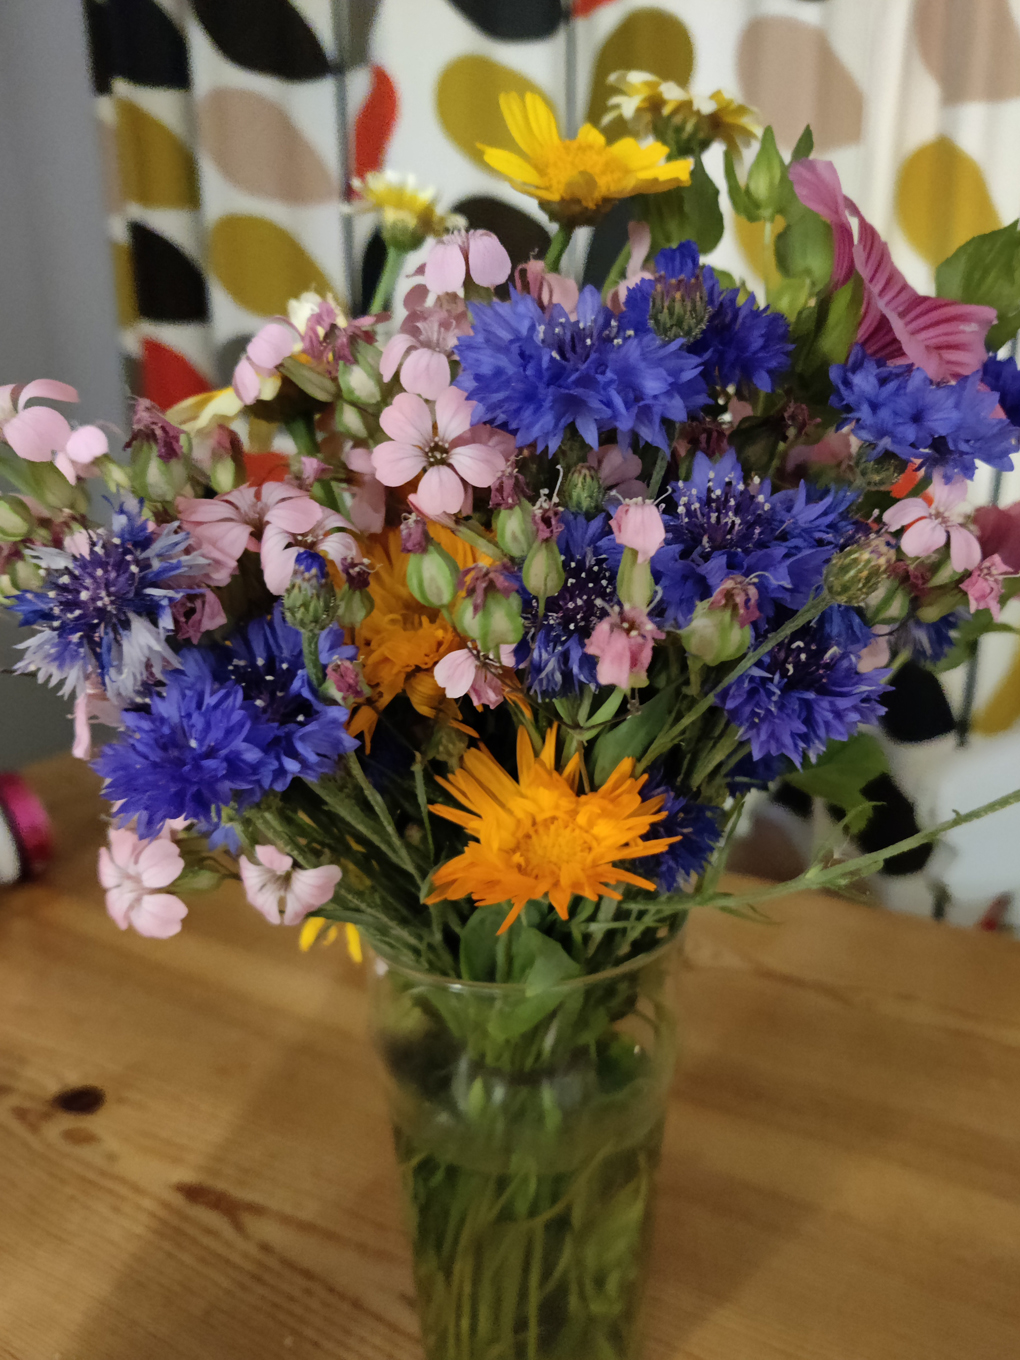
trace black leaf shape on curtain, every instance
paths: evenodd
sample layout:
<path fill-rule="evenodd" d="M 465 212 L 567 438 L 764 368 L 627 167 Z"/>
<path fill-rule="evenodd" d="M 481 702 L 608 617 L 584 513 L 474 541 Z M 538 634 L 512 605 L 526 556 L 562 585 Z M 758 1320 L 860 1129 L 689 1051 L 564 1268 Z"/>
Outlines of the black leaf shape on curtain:
<path fill-rule="evenodd" d="M 208 299 L 205 280 L 197 265 L 174 243 L 138 222 L 131 222 L 128 226 L 139 315 L 144 319 L 157 322 L 195 322 L 208 320 Z"/>
<path fill-rule="evenodd" d="M 109 93 L 111 77 L 118 76 L 140 86 L 186 90 L 190 85 L 188 57 L 183 35 L 163 9 L 153 0 L 85 0 L 85 16 L 92 62 L 94 86 L 97 94 Z"/>
<path fill-rule="evenodd" d="M 489 230 L 496 234 L 505 246 L 514 268 L 532 258 L 543 258 L 552 238 L 538 221 L 519 209 L 491 196 L 481 195 L 466 198 L 457 203 L 453 210 L 463 215 L 471 228 Z M 496 289 L 498 295 L 507 296 L 506 286 Z"/>
<path fill-rule="evenodd" d="M 555 32 L 563 18 L 562 0 L 449 0 L 453 7 L 489 37 L 509 41 L 546 38 Z"/>
<path fill-rule="evenodd" d="M 628 229 L 631 213 L 631 205 L 625 199 L 613 207 L 594 229 L 585 262 L 583 284 L 592 284 L 601 287 L 621 250 L 628 240 Z"/>
<path fill-rule="evenodd" d="M 330 63 L 317 38 L 303 17 L 287 0 L 193 0 L 194 12 L 215 44 L 227 58 L 243 68 L 282 79 L 301 81 L 321 78 L 330 74 Z"/>

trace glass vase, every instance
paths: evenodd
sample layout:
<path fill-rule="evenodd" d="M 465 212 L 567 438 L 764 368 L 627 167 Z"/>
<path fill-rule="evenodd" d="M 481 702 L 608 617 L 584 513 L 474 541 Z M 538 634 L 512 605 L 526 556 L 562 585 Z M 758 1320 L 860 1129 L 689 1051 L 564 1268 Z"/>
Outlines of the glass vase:
<path fill-rule="evenodd" d="M 473 983 L 418 973 L 376 957 L 370 970 L 373 1035 L 386 1071 L 396 1150 L 407 1207 L 424 1348 L 428 1360 L 636 1360 L 640 1350 L 639 1322 L 655 1177 L 676 1050 L 676 1020 L 672 997 L 674 951 L 672 942 L 619 967 L 530 992 L 524 984 Z"/>

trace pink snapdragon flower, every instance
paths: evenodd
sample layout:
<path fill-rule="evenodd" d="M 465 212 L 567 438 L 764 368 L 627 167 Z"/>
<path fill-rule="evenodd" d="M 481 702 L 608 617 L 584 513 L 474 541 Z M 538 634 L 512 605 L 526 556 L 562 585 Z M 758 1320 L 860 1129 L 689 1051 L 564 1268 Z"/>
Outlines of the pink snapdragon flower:
<path fill-rule="evenodd" d="M 402 323 L 399 331 L 390 338 L 383 350 L 380 362 L 380 376 L 388 383 L 399 369 L 404 390 L 434 401 L 450 384 L 451 374 L 449 359 L 463 330 L 449 313 L 437 306 L 410 311 Z"/>
<path fill-rule="evenodd" d="M 109 451 L 107 436 L 97 425 L 87 425 L 73 429 L 62 414 L 48 407 L 26 405 L 33 397 L 68 402 L 78 402 L 78 391 L 69 385 L 55 380 L 39 379 L 19 387 L 15 385 L 0 386 L 0 434 L 18 456 L 27 461 L 38 462 L 52 461 L 70 483 L 75 484 L 80 476 L 86 476 L 93 461 Z"/>
<path fill-rule="evenodd" d="M 262 398 L 274 396 L 279 386 L 277 366 L 300 346 L 301 338 L 295 327 L 284 317 L 274 317 L 259 330 L 248 344 L 244 355 L 234 369 L 232 385 L 237 397 L 247 406 Z"/>
<path fill-rule="evenodd" d="M 249 903 L 264 915 L 270 924 L 299 925 L 309 913 L 329 901 L 343 873 L 338 866 L 328 865 L 306 870 L 293 868 L 293 859 L 272 845 L 257 845 L 255 849 L 257 864 L 243 856 L 239 858 L 240 874 Z"/>
<path fill-rule="evenodd" d="M 204 583 L 211 586 L 222 586 L 228 583 L 243 552 L 247 549 L 259 551 L 259 538 L 271 525 L 292 534 L 307 533 L 317 524 L 323 508 L 300 488 L 279 482 L 268 482 L 256 488 L 244 486 L 210 499 L 179 497 L 175 505 L 182 527 L 191 534 L 197 550 L 213 564 L 204 577 Z"/>
<path fill-rule="evenodd" d="M 461 512 L 469 487 L 489 487 L 504 468 L 505 458 L 498 448 L 485 441 L 489 427 L 471 427 L 471 413 L 475 405 L 457 388 L 446 388 L 435 401 L 435 414 L 421 397 L 407 392 L 398 394 L 380 416 L 380 424 L 391 439 L 376 445 L 372 457 L 377 479 L 387 486 L 401 486 L 422 473 L 416 494 L 417 504 L 428 517 Z"/>
<path fill-rule="evenodd" d="M 98 873 L 100 883 L 106 891 L 106 910 L 122 931 L 131 926 L 140 934 L 153 938 L 168 938 L 179 933 L 182 921 L 188 909 L 179 897 L 159 890 L 169 887 L 183 871 L 184 863 L 180 850 L 172 841 L 170 827 L 164 827 L 159 836 L 149 841 L 141 841 L 133 829 L 110 829 L 108 846 L 99 850 Z"/>
<path fill-rule="evenodd" d="M 291 530 L 279 524 L 268 524 L 262 535 L 261 560 L 266 587 L 274 594 L 281 595 L 285 592 L 293 574 L 296 558 L 301 551 L 310 549 L 333 561 L 338 567 L 347 560 L 360 557 L 360 552 L 354 539 L 345 530 L 350 528 L 348 521 L 336 512 L 324 509 L 313 501 L 318 514 L 314 523 L 307 529 L 300 531 Z"/>
<path fill-rule="evenodd" d="M 652 657 L 654 641 L 661 639 L 666 635 L 652 623 L 644 610 L 628 606 L 613 611 L 597 624 L 585 645 L 585 652 L 598 658 L 597 679 L 599 684 L 617 686 L 624 689 L 644 684 Z"/>
<path fill-rule="evenodd" d="M 980 562 L 966 579 L 960 582 L 960 587 L 968 596 L 972 613 L 982 609 L 989 609 L 994 620 L 998 622 L 1000 615 L 1000 606 L 999 602 L 1003 587 L 1003 580 L 1016 572 L 997 555 L 993 554 Z"/>
<path fill-rule="evenodd" d="M 449 653 L 436 664 L 433 673 L 436 682 L 449 698 L 458 698 L 467 695 L 477 708 L 498 706 L 504 699 L 503 683 L 495 672 L 496 667 L 513 667 L 515 648 L 511 645 L 502 645 L 499 650 L 499 660 L 484 656 L 475 648 L 469 647 Z"/>
<path fill-rule="evenodd" d="M 647 496 L 647 487 L 640 479 L 642 468 L 640 456 L 630 451 L 622 449 L 618 444 L 608 444 L 589 451 L 587 462 L 598 471 L 605 491 L 623 500 L 642 499 Z"/>
<path fill-rule="evenodd" d="M 660 511 L 653 501 L 626 500 L 618 507 L 610 523 L 616 542 L 621 546 L 635 549 L 639 563 L 648 563 L 665 541 L 665 529 Z"/>
<path fill-rule="evenodd" d="M 436 294 L 456 292 L 463 288 L 467 279 L 481 287 L 494 288 L 506 281 L 511 271 L 511 262 L 506 250 L 495 234 L 486 229 L 456 230 L 434 244 L 425 262 L 424 280 L 429 289 Z"/>
<path fill-rule="evenodd" d="M 907 556 L 922 557 L 937 552 L 949 538 L 951 564 L 956 571 L 971 570 L 979 565 L 982 555 L 980 543 L 973 533 L 962 525 L 959 507 L 967 494 L 968 484 L 961 475 L 947 482 L 941 471 L 936 471 L 933 477 L 929 503 L 920 497 L 906 498 L 884 512 L 883 521 L 891 529 L 905 528 L 901 541 L 902 550 Z"/>
<path fill-rule="evenodd" d="M 984 339 L 997 314 L 993 308 L 917 294 L 893 264 L 889 248 L 853 202 L 845 197 L 833 163 L 806 158 L 790 165 L 790 178 L 799 200 L 832 226 L 834 255 L 831 288 L 841 288 L 857 270 L 864 282 L 864 305 L 856 339 L 870 355 L 894 364 L 909 363 L 924 370 L 935 383 L 963 377 L 981 367 L 987 357 Z M 850 217 L 857 219 L 856 240 Z"/>

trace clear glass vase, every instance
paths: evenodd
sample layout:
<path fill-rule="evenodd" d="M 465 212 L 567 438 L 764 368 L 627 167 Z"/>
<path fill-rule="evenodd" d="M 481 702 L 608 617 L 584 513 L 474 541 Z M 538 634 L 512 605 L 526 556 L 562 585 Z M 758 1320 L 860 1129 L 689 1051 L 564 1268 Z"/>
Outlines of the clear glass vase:
<path fill-rule="evenodd" d="M 424 1346 L 428 1360 L 636 1360 L 640 1350 L 639 1313 L 646 1263 L 655 1175 L 676 1051 L 676 1021 L 672 998 L 673 942 L 617 968 L 530 993 L 524 984 L 474 983 L 421 974 L 376 957 L 370 970 L 373 1034 L 387 1074 L 396 1149 L 406 1199 Z"/>

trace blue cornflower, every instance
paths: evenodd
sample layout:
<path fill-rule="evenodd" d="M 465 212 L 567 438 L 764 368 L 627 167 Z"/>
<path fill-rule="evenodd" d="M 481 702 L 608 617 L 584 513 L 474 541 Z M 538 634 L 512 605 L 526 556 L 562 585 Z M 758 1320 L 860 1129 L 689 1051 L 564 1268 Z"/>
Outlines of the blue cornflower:
<path fill-rule="evenodd" d="M 705 381 L 712 387 L 750 386 L 771 392 L 776 377 L 788 368 L 791 348 L 787 318 L 767 307 L 759 307 L 753 295 L 740 302 L 738 288 L 724 290 L 711 266 L 701 264 L 695 242 L 686 240 L 676 247 L 660 250 L 655 259 L 655 279 L 643 279 L 627 291 L 622 320 L 625 328 L 641 333 L 655 326 L 657 314 L 687 309 L 703 328 L 687 345 L 688 351 L 702 360 Z"/>
<path fill-rule="evenodd" d="M 520 447 L 535 442 L 539 450 L 556 451 L 568 426 L 573 424 L 589 445 L 598 445 L 600 432 L 615 431 L 620 444 L 629 445 L 633 433 L 664 450 L 670 445 L 663 421 L 685 421 L 708 401 L 699 361 L 678 341 L 665 343 L 647 328 L 640 334 L 627 334 L 618 318 L 602 303 L 597 290 L 589 286 L 581 291 L 575 321 L 558 303 L 545 312 L 531 296 L 511 290 L 510 301 L 471 306 L 473 333 L 458 339 L 456 355 L 462 366 L 456 382 L 478 406 L 475 418 L 511 431 Z"/>
<path fill-rule="evenodd" d="M 655 880 L 660 891 L 665 893 L 683 890 L 706 866 L 718 843 L 721 833 L 721 809 L 697 802 L 689 797 L 660 787 L 647 789 L 642 796 L 647 799 L 665 792 L 663 807 L 666 816 L 647 833 L 646 839 L 681 837 L 664 850 L 646 859 L 636 860 L 630 867 L 639 875 Z"/>
<path fill-rule="evenodd" d="M 868 355 L 860 345 L 854 345 L 846 364 L 829 368 L 834 389 L 831 404 L 846 413 L 837 428 L 852 428 L 855 437 L 871 447 L 869 454 L 872 459 L 889 450 L 907 460 L 916 460 L 927 476 L 940 469 L 948 478 L 958 475 L 973 478 L 977 459 L 1005 472 L 1012 468 L 1012 455 L 1020 445 L 1020 432 L 1010 421 L 993 415 L 1000 398 L 996 392 L 982 389 L 983 374 L 980 369 L 952 383 L 935 384 L 923 370 L 909 365 L 889 365 Z"/>
<path fill-rule="evenodd" d="M 825 562 L 857 530 L 849 512 L 852 497 L 842 488 L 811 499 L 818 493 L 805 482 L 796 489 L 773 493 L 769 482 L 745 477 L 734 450 L 714 462 L 701 452 L 695 455 L 690 480 L 671 486 L 675 513 L 665 512 L 666 541 L 652 561 L 653 574 L 661 591 L 661 613 L 667 622 L 681 629 L 689 624 L 699 601 L 711 598 L 727 578 L 737 578 L 755 587 L 759 615 L 766 621 L 780 604 L 795 610 L 805 604 L 820 581 Z"/>
<path fill-rule="evenodd" d="M 1020 374 L 1015 359 L 1008 357 L 1002 360 L 991 355 L 985 362 L 982 369 L 982 377 L 985 384 L 998 395 L 998 401 L 1008 420 L 1015 426 L 1020 426 Z"/>
<path fill-rule="evenodd" d="M 857 668 L 860 649 L 858 639 L 847 634 L 846 646 L 832 639 L 845 629 L 846 620 L 831 621 L 824 614 L 816 621 L 776 644 L 765 656 L 724 690 L 718 701 L 738 729 L 742 740 L 749 741 L 754 762 L 783 755 L 799 768 L 805 758 L 816 759 L 830 740 L 847 740 L 862 723 L 877 722 L 883 708 L 880 695 L 889 672 L 881 669 L 859 674 Z"/>
<path fill-rule="evenodd" d="M 104 793 L 124 818 L 137 817 L 141 836 L 155 835 L 165 821 L 182 817 L 197 824 L 205 835 L 216 828 L 227 805 L 240 812 L 258 802 L 271 788 L 281 792 L 298 776 L 314 781 L 334 770 L 340 757 L 358 744 L 346 731 L 347 708 L 325 705 L 313 691 L 303 665 L 301 634 L 285 623 L 278 604 L 271 619 L 256 619 L 221 646 L 188 648 L 181 652 L 181 669 L 168 674 L 164 691 L 153 694 L 147 711 L 124 714 L 125 734 L 105 747 L 93 766 L 106 781 Z M 333 628 L 319 638 L 321 660 L 350 659 L 356 649 L 339 645 L 343 633 Z"/>
<path fill-rule="evenodd" d="M 143 516 L 140 504 L 126 501 L 114 509 L 111 527 L 78 531 L 65 548 L 32 547 L 26 555 L 44 570 L 44 583 L 38 591 L 23 591 L 9 601 L 23 625 L 40 630 L 22 645 L 25 654 L 15 669 L 21 673 L 37 672 L 39 680 L 61 687 L 61 694 L 82 693 L 89 677 L 96 674 L 110 697 L 122 704 L 137 701 L 148 684 L 177 662 L 166 640 L 173 628 L 171 603 L 189 592 L 188 585 L 169 585 L 170 578 L 180 578 L 191 566 L 205 564 L 194 557 L 188 564 L 182 562 L 190 537 L 170 526 L 159 529 Z"/>
<path fill-rule="evenodd" d="M 574 692 L 581 685 L 596 685 L 597 658 L 586 654 L 584 647 L 598 621 L 618 602 L 615 580 L 616 574 L 605 549 L 615 541 L 607 534 L 608 516 L 604 512 L 590 522 L 580 513 L 563 511 L 562 530 L 557 541 L 563 560 L 565 582 L 558 594 L 548 597 L 543 615 L 539 621 L 536 601 L 523 587 L 525 635 L 517 650 L 516 665 L 529 664 L 528 687 L 539 697 L 554 697 L 565 692 Z"/>

